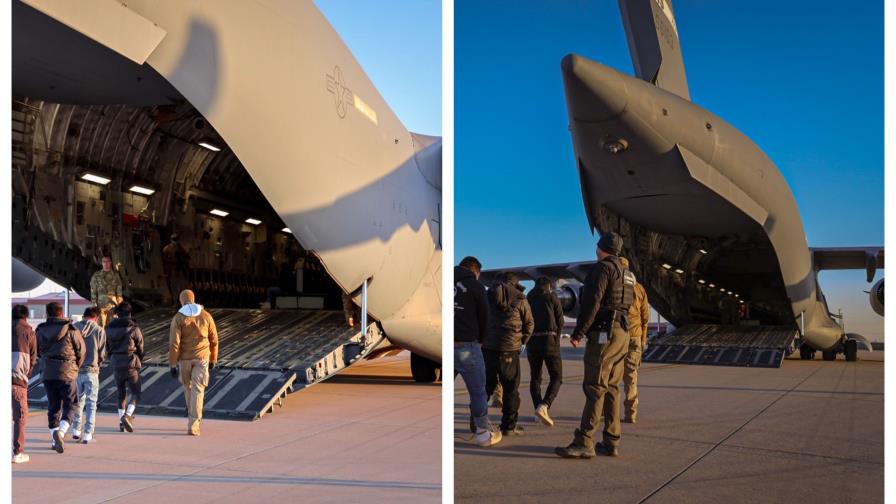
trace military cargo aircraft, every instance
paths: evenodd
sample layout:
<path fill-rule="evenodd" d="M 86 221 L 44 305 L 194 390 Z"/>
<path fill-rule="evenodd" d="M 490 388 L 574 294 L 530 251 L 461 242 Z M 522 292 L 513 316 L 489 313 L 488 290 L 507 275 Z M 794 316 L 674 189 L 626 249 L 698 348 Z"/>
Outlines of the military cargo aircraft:
<path fill-rule="evenodd" d="M 618 0 L 636 76 L 627 75 L 577 54 L 567 55 L 561 63 L 569 120 L 584 205 L 592 231 L 621 233 L 625 242 L 624 255 L 645 287 L 652 306 L 679 329 L 673 335 L 658 341 L 644 354 L 645 361 L 764 366 L 779 366 L 782 357 L 799 346 L 802 358 L 811 359 L 818 349 L 828 361 L 842 351 L 847 360 L 855 360 L 859 342 L 871 349 L 865 337 L 845 332 L 832 316 L 816 279 L 820 269 L 864 269 L 871 283 L 878 268 L 884 268 L 883 247 L 809 248 L 795 199 L 776 165 L 745 135 L 713 113 L 691 102 L 671 3 L 667 0 Z M 575 311 L 578 288 L 592 262 L 510 268 L 529 279 L 544 275 L 560 280 L 558 292 L 571 314 Z M 870 303 L 875 312 L 883 316 L 884 282 L 883 277 L 870 288 Z"/>
<path fill-rule="evenodd" d="M 199 2 L 14 0 L 12 10 L 13 161 L 12 165 L 14 286 L 27 287 L 42 275 L 89 297 L 88 283 L 101 255 L 110 253 L 125 283 L 125 296 L 148 310 L 143 319 L 159 320 L 159 344 L 179 287 L 192 287 L 208 309 L 222 309 L 234 342 L 227 346 L 255 356 L 240 365 L 294 369 L 307 384 L 322 380 L 361 358 L 402 349 L 411 350 L 413 376 L 420 381 L 434 381 L 441 358 L 441 139 L 407 132 L 340 37 L 311 1 L 272 0 Z M 291 300 L 293 307 L 328 308 L 331 318 L 311 309 L 276 315 L 257 310 L 268 288 L 277 284 L 281 266 L 289 270 L 302 261 L 306 297 Z M 162 251 L 174 234 L 189 257 L 177 289 L 171 285 L 172 273 Z M 345 331 L 339 293 L 345 292 L 371 316 L 366 327 Z"/>

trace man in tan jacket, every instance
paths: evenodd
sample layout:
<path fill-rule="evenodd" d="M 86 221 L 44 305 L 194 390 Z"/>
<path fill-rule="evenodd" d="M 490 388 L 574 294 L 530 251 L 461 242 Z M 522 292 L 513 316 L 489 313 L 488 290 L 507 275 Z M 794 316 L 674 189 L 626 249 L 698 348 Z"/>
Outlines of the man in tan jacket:
<path fill-rule="evenodd" d="M 171 322 L 169 341 L 169 360 L 172 377 L 177 378 L 179 374 L 183 386 L 188 413 L 188 434 L 199 437 L 204 395 L 204 391 L 209 381 L 209 370 L 215 367 L 218 354 L 218 336 L 215 323 L 210 313 L 201 306 L 195 303 L 195 294 L 189 290 L 183 290 L 178 297 L 182 306 Z"/>
<path fill-rule="evenodd" d="M 630 341 L 625 363 L 623 378 L 625 389 L 626 398 L 624 403 L 625 411 L 623 422 L 630 423 L 636 423 L 638 408 L 637 374 L 641 362 L 642 352 L 647 343 L 647 330 L 649 318 L 649 306 L 645 289 L 640 283 L 635 283 L 634 300 L 628 311 Z M 627 259 L 619 258 L 625 268 L 629 268 L 629 263 Z"/>

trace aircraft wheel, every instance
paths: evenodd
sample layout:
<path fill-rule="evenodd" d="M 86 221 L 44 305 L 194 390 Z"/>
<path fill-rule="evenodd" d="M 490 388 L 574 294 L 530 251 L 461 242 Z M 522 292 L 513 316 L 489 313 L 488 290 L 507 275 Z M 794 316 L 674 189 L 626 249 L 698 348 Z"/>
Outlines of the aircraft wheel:
<path fill-rule="evenodd" d="M 828 361 L 834 361 L 836 358 L 836 351 L 834 350 L 824 350 L 826 351 L 822 351 L 823 360 Z"/>
<path fill-rule="evenodd" d="M 847 361 L 852 362 L 857 361 L 857 342 L 854 340 L 847 340 L 845 344 L 844 354 Z"/>
<path fill-rule="evenodd" d="M 801 360 L 814 360 L 815 351 L 813 348 L 806 344 L 800 345 L 800 356 Z"/>
<path fill-rule="evenodd" d="M 413 353 L 411 353 L 411 370 L 414 381 L 420 383 L 431 383 L 436 381 L 437 377 L 437 372 L 441 367 L 439 363 Z"/>

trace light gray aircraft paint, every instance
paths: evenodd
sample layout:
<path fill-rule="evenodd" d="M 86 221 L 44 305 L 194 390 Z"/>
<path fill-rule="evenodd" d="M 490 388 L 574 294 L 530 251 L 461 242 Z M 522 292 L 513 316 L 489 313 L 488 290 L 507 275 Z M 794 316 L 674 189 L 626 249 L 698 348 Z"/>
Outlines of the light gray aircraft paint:
<path fill-rule="evenodd" d="M 28 255 L 46 276 L 83 290 L 90 272 L 94 264 L 101 245 L 110 243 L 117 260 L 128 270 L 132 293 L 159 294 L 160 239 L 153 225 L 171 225 L 188 235 L 181 238 L 212 271 L 225 266 L 248 275 L 270 272 L 290 247 L 286 233 L 279 233 L 281 218 L 303 247 L 317 255 L 331 277 L 360 303 L 359 287 L 369 280 L 369 313 L 380 322 L 390 342 L 433 360 L 441 361 L 441 139 L 409 133 L 375 88 L 342 40 L 311 1 L 135 1 L 93 0 L 80 1 L 14 0 L 13 85 L 14 113 L 21 122 L 20 140 L 33 147 L 14 159 L 13 182 L 20 206 L 13 210 L 22 226 L 35 225 L 46 241 L 39 253 L 14 247 L 14 255 Z M 208 218 L 209 207 L 224 204 L 239 218 L 260 217 L 264 226 L 226 225 Z M 77 178 L 91 168 L 112 178 L 109 195 Z M 135 180 L 151 186 L 159 193 L 150 199 L 126 191 Z M 122 212 L 141 217 L 136 229 L 122 224 Z M 195 145 L 204 139 L 224 148 L 217 154 Z M 93 202 L 85 208 L 74 206 L 86 196 Z M 67 267 L 49 260 L 58 254 L 57 260 L 70 259 Z M 128 239 L 145 227 L 140 239 Z"/>
<path fill-rule="evenodd" d="M 667 0 L 619 0 L 637 79 L 578 55 L 566 55 L 561 64 L 573 143 L 585 209 L 592 231 L 621 233 L 625 242 L 624 254 L 647 291 L 652 306 L 676 326 L 692 323 L 720 323 L 732 305 L 748 304 L 751 318 L 762 324 L 804 326 L 803 340 L 817 350 L 839 349 L 848 336 L 831 317 L 816 277 L 820 269 L 866 269 L 869 283 L 884 264 L 883 247 L 809 249 L 798 209 L 787 183 L 772 161 L 745 135 L 714 114 L 689 101 L 689 93 L 671 3 Z M 513 268 L 531 278 L 544 273 L 557 278 L 583 278 L 588 263 Z M 872 290 L 871 306 L 883 313 L 883 283 L 881 279 Z"/>

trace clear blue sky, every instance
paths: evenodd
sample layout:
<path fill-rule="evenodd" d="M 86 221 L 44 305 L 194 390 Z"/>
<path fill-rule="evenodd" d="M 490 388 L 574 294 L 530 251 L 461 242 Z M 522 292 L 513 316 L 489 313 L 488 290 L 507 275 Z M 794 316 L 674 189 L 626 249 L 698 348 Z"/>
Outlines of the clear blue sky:
<path fill-rule="evenodd" d="M 692 99 L 746 133 L 767 153 L 788 181 L 799 206 L 810 246 L 883 245 L 884 119 L 883 2 L 737 1 L 714 2 L 680 0 L 673 2 Z M 456 258 L 477 255 L 487 268 L 592 259 L 594 244 L 584 212 L 569 132 L 559 64 L 565 53 L 577 53 L 632 74 L 632 66 L 616 1 L 577 1 L 537 2 L 456 0 L 455 5 L 455 172 Z M 869 337 L 883 332 L 882 320 L 868 308 L 864 272 L 822 272 L 821 282 L 833 311 L 843 306 L 849 330 L 863 330 Z"/>
<path fill-rule="evenodd" d="M 410 131 L 433 135 L 441 135 L 441 103 L 442 63 L 441 2 L 437 0 L 384 0 L 372 1 L 314 0 L 316 4 L 341 36 L 392 109 Z"/>

